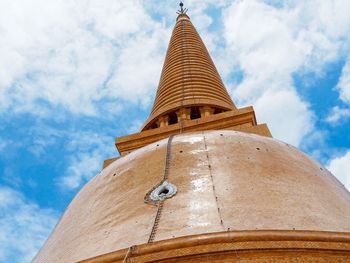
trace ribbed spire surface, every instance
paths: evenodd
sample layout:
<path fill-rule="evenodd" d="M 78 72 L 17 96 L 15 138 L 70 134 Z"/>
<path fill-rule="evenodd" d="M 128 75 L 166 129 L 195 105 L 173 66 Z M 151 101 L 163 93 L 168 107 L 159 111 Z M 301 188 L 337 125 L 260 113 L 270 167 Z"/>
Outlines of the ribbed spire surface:
<path fill-rule="evenodd" d="M 227 91 L 207 50 L 202 40 L 190 20 L 186 14 L 180 14 L 177 19 L 168 48 L 156 96 L 150 117 L 144 125 L 144 129 L 162 115 L 167 113 L 184 107 L 197 106 L 210 106 L 225 110 L 231 110 L 236 109 Z"/>

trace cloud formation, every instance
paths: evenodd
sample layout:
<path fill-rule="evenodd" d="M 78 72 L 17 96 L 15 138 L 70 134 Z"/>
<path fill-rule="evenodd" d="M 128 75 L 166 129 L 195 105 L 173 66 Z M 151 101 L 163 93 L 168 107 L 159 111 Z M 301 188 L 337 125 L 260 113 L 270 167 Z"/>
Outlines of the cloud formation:
<path fill-rule="evenodd" d="M 118 154 L 113 143 L 113 138 L 100 134 L 88 132 L 80 132 L 82 133 L 70 134 L 69 142 L 66 148 L 70 156 L 68 162 L 66 170 L 63 176 L 58 179 L 58 183 L 64 190 L 68 189 L 69 190 L 77 188 L 101 171 L 104 159 L 106 158 L 106 154 L 112 154 L 108 157 L 112 158 Z"/>
<path fill-rule="evenodd" d="M 148 104 L 150 99 L 144 99 L 152 94 L 161 68 L 161 59 L 159 51 L 165 49 L 165 40 L 168 33 L 160 23 L 152 20 L 143 7 L 140 1 L 54 1 L 36 0 L 28 2 L 19 0 L 6 0 L 0 2 L 0 33 L 2 37 L 0 44 L 0 67 L 3 69 L 0 74 L 0 111 L 11 109 L 16 112 L 29 112 L 33 114 L 43 115 L 53 107 L 60 107 L 71 112 L 79 114 L 92 115 L 98 114 L 100 109 L 112 101 L 117 104 L 119 99 L 130 102 Z"/>
<path fill-rule="evenodd" d="M 26 199 L 20 192 L 8 187 L 0 186 L 0 262 L 29 262 L 42 245 L 53 228 L 58 218 L 57 212 L 51 209 L 45 209 L 41 208 L 36 204 Z"/>
<path fill-rule="evenodd" d="M 338 106 L 334 106 L 336 107 L 333 107 L 329 115 L 327 116 L 326 121 L 327 122 L 333 125 L 335 125 L 339 123 L 339 122 L 343 120 L 343 121 L 349 118 L 350 116 L 350 110 L 346 108 L 341 108 Z"/>
<path fill-rule="evenodd" d="M 348 59 L 344 66 L 343 67 L 341 75 L 338 83 L 336 87 L 338 90 L 340 94 L 340 99 L 349 104 L 350 106 L 350 58 L 348 58 Z"/>
<path fill-rule="evenodd" d="M 274 136 L 278 138 L 298 146 L 306 135 L 314 130 L 314 115 L 307 101 L 300 96 L 294 81 L 294 75 L 303 72 L 313 72 L 320 75 L 328 63 L 337 59 L 349 50 L 349 42 L 350 18 L 345 10 L 350 10 L 350 3 L 346 1 L 309 1 L 305 2 L 289 1 L 277 6 L 271 5 L 266 2 L 253 0 L 251 1 L 237 1 L 225 10 L 223 18 L 225 27 L 224 34 L 230 56 L 238 61 L 239 68 L 243 73 L 243 78 L 241 82 L 233 91 L 233 98 L 237 100 L 239 104 L 252 104 L 256 106 L 256 111 L 259 121 L 268 122 Z M 346 76 L 343 81 L 338 87 L 346 86 Z M 342 97 L 347 98 L 345 92 Z M 346 73 L 346 67 L 342 70 Z"/>

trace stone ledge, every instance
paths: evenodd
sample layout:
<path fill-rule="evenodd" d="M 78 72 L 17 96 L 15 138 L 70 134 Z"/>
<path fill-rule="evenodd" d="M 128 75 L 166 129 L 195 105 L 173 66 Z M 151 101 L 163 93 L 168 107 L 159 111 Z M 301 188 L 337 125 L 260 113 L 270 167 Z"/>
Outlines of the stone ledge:
<path fill-rule="evenodd" d="M 134 246 L 129 249 L 124 249 L 81 261 L 82 263 L 113 262 L 123 262 L 127 254 L 129 262 L 149 262 L 153 261 L 162 262 L 213 262 L 239 262 L 244 259 L 250 262 L 296 262 L 296 258 L 300 262 L 350 262 L 350 233 L 338 232 L 314 231 L 292 230 L 248 230 L 246 231 L 229 231 L 188 236 L 159 241 L 152 243 Z"/>
<path fill-rule="evenodd" d="M 133 134 L 116 138 L 115 144 L 120 154 L 123 155 L 127 154 L 134 150 L 168 137 L 172 135 L 183 133 L 210 130 L 219 130 L 226 129 L 258 134 L 263 136 L 272 137 L 267 125 L 263 124 L 261 125 L 257 125 L 255 114 L 253 107 L 248 107 L 230 111 L 193 120 L 187 120 L 182 122 L 182 125 L 179 123 L 159 128 L 148 130 Z"/>

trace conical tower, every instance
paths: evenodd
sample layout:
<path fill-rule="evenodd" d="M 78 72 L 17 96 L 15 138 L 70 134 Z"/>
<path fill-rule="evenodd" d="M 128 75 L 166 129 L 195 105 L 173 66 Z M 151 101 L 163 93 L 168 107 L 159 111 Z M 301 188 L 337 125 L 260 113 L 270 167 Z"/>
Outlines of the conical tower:
<path fill-rule="evenodd" d="M 185 11 L 181 6 L 169 44 L 151 114 L 143 126 L 141 132 L 116 139 L 116 146 L 122 156 L 151 143 L 172 135 L 189 132 L 208 130 L 227 129 L 248 132 L 270 137 L 272 136 L 266 124 L 257 124 L 253 107 L 237 109 L 229 95 L 217 70 L 202 40 Z M 115 159 L 105 161 L 106 166 Z"/>
<path fill-rule="evenodd" d="M 236 109 L 206 48 L 202 40 L 186 14 L 180 14 L 177 19 L 170 41 L 159 84 L 155 100 L 150 117 L 145 124 L 143 130 L 146 130 L 152 127 L 158 127 L 161 122 L 160 116 L 176 116 L 180 119 L 186 119 L 187 116 L 183 116 L 188 110 L 188 116 L 195 114 L 200 115 L 199 108 L 204 109 L 210 112 L 222 112 Z M 197 110 L 197 113 L 192 112 Z"/>
<path fill-rule="evenodd" d="M 237 109 L 229 98 L 220 78 L 202 42 L 181 5 L 179 14 L 168 51 L 153 109 L 141 132 L 116 139 L 121 157 L 105 161 L 105 168 L 85 185 L 69 205 L 54 230 L 33 262 L 224 262 L 350 262 L 350 193 L 324 167 L 292 146 L 272 138 L 266 125 L 257 125 L 252 107 Z"/>

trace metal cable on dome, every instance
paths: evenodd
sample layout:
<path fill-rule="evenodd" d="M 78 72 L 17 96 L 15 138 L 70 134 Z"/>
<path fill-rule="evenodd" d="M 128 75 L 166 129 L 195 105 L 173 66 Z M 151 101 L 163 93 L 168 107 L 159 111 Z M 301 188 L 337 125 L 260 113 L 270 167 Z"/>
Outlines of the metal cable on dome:
<path fill-rule="evenodd" d="M 153 191 L 148 193 L 145 197 L 150 198 L 151 193 L 163 184 L 168 178 L 169 174 L 169 170 L 171 155 L 171 146 L 174 135 L 171 135 L 168 139 L 167 145 L 166 152 L 164 167 L 163 179 L 160 184 L 157 185 L 157 187 L 153 188 Z M 160 199 L 157 203 L 158 208 L 157 211 L 155 218 L 154 223 L 152 227 L 151 233 L 148 240 L 148 243 L 152 243 L 154 240 L 161 216 L 165 199 L 164 197 L 164 199 Z M 173 192 L 171 196 L 175 194 Z"/>

